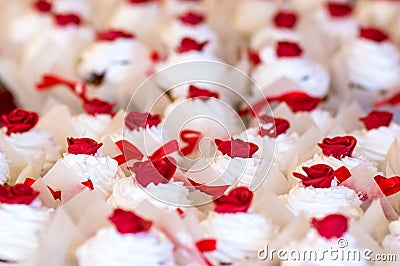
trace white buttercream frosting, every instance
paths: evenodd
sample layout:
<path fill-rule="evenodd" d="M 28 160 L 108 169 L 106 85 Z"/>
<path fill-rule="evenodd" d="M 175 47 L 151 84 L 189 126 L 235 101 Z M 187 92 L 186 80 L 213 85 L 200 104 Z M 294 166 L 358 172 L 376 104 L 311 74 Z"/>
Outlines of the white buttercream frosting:
<path fill-rule="evenodd" d="M 333 186 L 329 188 L 324 188 L 304 187 L 299 184 L 290 190 L 288 195 L 282 196 L 282 198 L 286 203 L 289 209 L 296 215 L 303 213 L 308 217 L 323 217 L 329 214 L 340 213 L 349 217 L 356 219 L 360 218 L 363 213 L 360 207 L 362 203 L 354 190 L 348 188 L 343 186 Z"/>
<path fill-rule="evenodd" d="M 9 178 L 10 173 L 9 164 L 9 163 L 4 153 L 0 152 L 0 184 L 3 184 L 7 182 Z"/>
<path fill-rule="evenodd" d="M 81 178 L 81 183 L 91 179 L 95 190 L 99 191 L 106 198 L 111 194 L 115 180 L 119 178 L 118 169 L 118 162 L 109 157 L 88 155 L 84 154 L 64 154 L 64 158 L 62 159 L 71 169 L 75 174 Z"/>
<path fill-rule="evenodd" d="M 91 138 L 99 141 L 103 134 L 109 127 L 112 120 L 112 116 L 108 114 L 101 114 L 91 115 L 85 113 L 75 116 L 73 120 L 77 134 L 77 136 L 82 137 L 86 137 Z"/>
<path fill-rule="evenodd" d="M 6 204 L 0 203 L 0 218 L 2 229 L 0 232 L 0 258 L 4 260 L 15 262 L 19 265 L 29 262 L 39 249 L 39 233 L 45 230 L 45 227 L 50 218 L 50 210 L 41 207 L 41 203 L 37 200 L 29 205 L 19 204 Z"/>
<path fill-rule="evenodd" d="M 382 242 L 382 245 L 386 253 L 395 254 L 396 254 L 398 258 L 400 255 L 400 219 L 393 221 L 389 224 L 389 229 L 390 233 L 386 236 L 385 237 Z"/>
<path fill-rule="evenodd" d="M 27 161 L 32 160 L 41 152 L 45 152 L 46 156 L 46 161 L 44 167 L 45 169 L 49 169 L 60 157 L 60 147 L 56 143 L 55 137 L 51 133 L 34 128 L 26 132 L 20 133 L 13 133 L 8 136 L 6 134 L 5 138 L 8 144 L 12 146 L 13 149 L 24 157 Z"/>
<path fill-rule="evenodd" d="M 155 230 L 133 234 L 121 234 L 113 228 L 102 228 L 96 235 L 85 242 L 77 249 L 76 253 L 80 266 L 90 266 L 95 265 L 99 266 L 118 265 L 161 265 L 170 266 L 175 265 L 173 254 L 173 244 L 162 233 Z"/>
<path fill-rule="evenodd" d="M 264 90 L 275 82 L 284 77 L 290 79 L 298 84 L 300 88 L 295 88 L 303 91 L 311 96 L 324 98 L 323 97 L 328 93 L 330 77 L 326 69 L 321 65 L 308 59 L 304 56 L 292 58 L 278 58 L 274 55 L 273 48 L 266 48 L 260 52 L 263 63 L 254 70 L 252 77 L 257 85 L 263 90 Z M 268 96 L 276 96 L 273 91 L 267 91 L 269 90 L 263 92 Z"/>
<path fill-rule="evenodd" d="M 206 237 L 216 239 L 217 243 L 217 251 L 207 253 L 210 261 L 217 265 L 220 263 L 234 263 L 246 261 L 250 261 L 257 258 L 257 251 L 265 246 L 268 240 L 272 239 L 277 231 L 277 227 L 269 220 L 260 214 L 247 212 L 249 213 L 211 213 L 206 220 L 202 221 L 202 227 L 205 229 Z"/>
<path fill-rule="evenodd" d="M 395 45 L 387 41 L 379 43 L 363 39 L 356 39 L 348 45 L 344 47 L 343 51 L 345 60 L 344 67 L 347 67 L 349 82 L 371 91 L 378 90 L 389 89 L 400 82 L 400 55 Z"/>

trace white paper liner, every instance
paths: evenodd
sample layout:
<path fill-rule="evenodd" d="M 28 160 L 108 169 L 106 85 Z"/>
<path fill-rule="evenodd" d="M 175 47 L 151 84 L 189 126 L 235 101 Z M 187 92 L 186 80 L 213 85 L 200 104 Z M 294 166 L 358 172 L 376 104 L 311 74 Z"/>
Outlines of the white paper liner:
<path fill-rule="evenodd" d="M 36 157 L 36 158 L 29 162 L 27 166 L 23 169 L 15 181 L 15 183 L 23 183 L 27 177 L 31 178 L 36 180 L 37 179 L 41 176 L 43 167 L 46 159 L 46 155 L 44 151 L 41 151 Z M 9 180 L 9 184 L 13 185 L 14 184 L 13 180 Z"/>
<path fill-rule="evenodd" d="M 374 200 L 367 210 L 365 211 L 363 216 L 357 221 L 357 225 L 365 230 L 369 234 L 378 242 L 380 243 L 383 239 L 389 232 L 388 227 L 389 223 L 386 218 L 379 200 Z"/>
<path fill-rule="evenodd" d="M 0 148 L 1 150 L 5 155 L 9 162 L 10 175 L 9 182 L 12 184 L 16 181 L 18 177 L 22 170 L 26 167 L 28 162 L 26 160 L 22 155 L 15 151 L 15 150 L 12 146 L 8 144 L 3 133 L 0 133 Z"/>

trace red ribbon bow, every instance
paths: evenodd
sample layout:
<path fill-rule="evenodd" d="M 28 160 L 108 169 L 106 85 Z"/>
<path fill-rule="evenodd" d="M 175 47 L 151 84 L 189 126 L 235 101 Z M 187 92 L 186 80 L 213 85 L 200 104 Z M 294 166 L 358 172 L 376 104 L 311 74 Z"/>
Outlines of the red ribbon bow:
<path fill-rule="evenodd" d="M 180 149 L 180 153 L 185 156 L 193 152 L 198 146 L 203 136 L 201 132 L 192 130 L 182 130 L 180 133 L 180 138 L 188 145 Z"/>
<path fill-rule="evenodd" d="M 67 87 L 76 95 L 81 99 L 85 101 L 86 99 L 87 101 L 86 93 L 87 89 L 86 84 L 80 81 L 70 80 L 64 78 L 54 74 L 48 73 L 43 75 L 41 81 L 36 84 L 35 86 L 37 91 L 42 91 L 46 90 L 51 89 L 55 86 L 61 85 L 65 85 Z"/>

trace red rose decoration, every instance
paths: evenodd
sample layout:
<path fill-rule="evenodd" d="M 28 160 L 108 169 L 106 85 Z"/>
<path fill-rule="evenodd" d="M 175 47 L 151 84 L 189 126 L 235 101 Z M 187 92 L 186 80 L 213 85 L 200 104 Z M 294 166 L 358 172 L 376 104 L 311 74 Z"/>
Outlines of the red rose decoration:
<path fill-rule="evenodd" d="M 133 212 L 131 211 L 127 211 L 120 209 L 115 209 L 113 213 L 109 218 L 109 219 L 115 226 L 115 227 L 119 233 L 124 234 L 134 234 L 143 232 L 147 232 L 151 229 L 152 225 L 152 222 L 144 219 L 137 215 Z"/>
<path fill-rule="evenodd" d="M 134 37 L 134 35 L 128 32 L 116 29 L 108 29 L 110 30 L 101 31 L 97 33 L 97 40 L 104 41 L 108 41 L 112 42 L 118 39 L 133 39 Z"/>
<path fill-rule="evenodd" d="M 100 143 L 97 143 L 96 141 L 89 138 L 74 138 L 70 137 L 72 138 L 67 138 L 68 148 L 68 152 L 71 154 L 81 154 L 92 155 L 96 153 L 99 148 L 104 144 Z"/>
<path fill-rule="evenodd" d="M 274 17 L 274 23 L 277 28 L 282 28 L 291 29 L 295 27 L 297 20 L 297 15 L 295 12 L 289 11 L 279 11 Z"/>
<path fill-rule="evenodd" d="M 215 206 L 215 212 L 220 213 L 231 213 L 246 212 L 249 208 L 253 198 L 253 192 L 246 187 L 237 187 L 231 191 L 228 195 L 224 195 L 214 201 Z"/>
<path fill-rule="evenodd" d="M 287 120 L 279 118 L 275 118 L 271 116 L 266 115 L 262 115 L 264 116 L 259 117 L 260 125 L 261 123 L 260 128 L 259 135 L 263 137 L 265 136 L 269 136 L 270 137 L 275 138 L 280 135 L 286 133 L 290 126 L 289 122 Z M 270 127 L 266 128 L 265 128 L 268 124 L 269 126 Z"/>
<path fill-rule="evenodd" d="M 25 184 L 17 184 L 14 186 L 10 187 L 6 187 L 2 185 L 0 185 L 0 201 L 1 203 L 10 204 L 24 204 L 28 205 L 32 203 L 36 198 L 39 194 L 39 192 L 32 189 L 29 185 Z"/>
<path fill-rule="evenodd" d="M 350 4 L 346 3 L 338 2 L 335 1 L 331 2 L 331 1 L 327 3 L 327 9 L 331 17 L 346 17 L 352 14 L 352 7 Z"/>
<path fill-rule="evenodd" d="M 208 100 L 208 98 L 212 98 L 211 97 L 219 99 L 219 94 L 215 92 L 210 91 L 206 89 L 201 89 L 193 85 L 190 85 L 189 88 L 189 92 L 187 98 L 199 98 L 204 101 Z"/>
<path fill-rule="evenodd" d="M 347 231 L 348 229 L 348 219 L 346 216 L 339 214 L 332 214 L 327 216 L 322 219 L 318 219 L 314 218 L 312 219 L 311 223 L 316 230 L 318 231 L 319 235 L 327 239 L 338 238 L 342 237 Z"/>
<path fill-rule="evenodd" d="M 177 168 L 175 159 L 172 157 L 164 157 L 157 160 L 150 160 L 142 162 L 136 162 L 128 169 L 135 173 L 135 178 L 139 184 L 145 187 L 152 183 L 156 185 L 160 183 L 167 183 L 173 176 Z"/>
<path fill-rule="evenodd" d="M 161 122 L 161 118 L 160 115 L 156 114 L 157 115 L 152 115 L 148 113 L 142 113 L 134 111 L 131 111 L 125 118 L 125 125 L 131 130 L 138 130 L 141 128 L 146 128 L 146 126 L 153 127 L 151 126 L 156 126 Z"/>
<path fill-rule="evenodd" d="M 83 104 L 83 108 L 86 112 L 87 113 L 91 115 L 102 114 L 107 114 L 114 115 L 113 110 L 113 109 L 115 105 L 114 103 L 110 103 L 97 98 L 95 98 L 91 100 L 85 100 Z"/>
<path fill-rule="evenodd" d="M 62 27 L 72 25 L 78 26 L 82 24 L 82 21 L 80 17 L 76 14 L 55 14 L 54 17 L 55 22 L 57 25 Z"/>
<path fill-rule="evenodd" d="M 322 153 L 326 156 L 332 156 L 339 160 L 346 156 L 351 157 L 357 142 L 356 138 L 352 136 L 346 136 L 342 137 L 338 136 L 340 137 L 328 138 L 324 138 L 321 143 L 317 145 L 322 149 Z"/>
<path fill-rule="evenodd" d="M 306 176 L 300 173 L 294 172 L 293 175 L 298 178 L 301 179 L 302 183 L 305 187 L 307 187 L 311 186 L 315 188 L 330 188 L 331 186 L 332 180 L 334 179 L 335 175 L 335 171 L 329 165 L 323 164 L 317 164 L 310 167 L 303 167 L 302 169 L 306 172 Z"/>
<path fill-rule="evenodd" d="M 241 158 L 251 158 L 259 148 L 256 144 L 250 142 L 246 142 L 240 139 L 232 139 L 223 141 L 215 138 L 215 142 L 217 146 L 218 150 L 222 152 L 222 154 L 226 154 L 232 158 L 238 157 Z"/>
<path fill-rule="evenodd" d="M 284 102 L 290 107 L 293 112 L 306 112 L 314 110 L 320 104 L 321 100 L 320 98 L 310 96 L 307 94 L 303 92 L 299 92 L 295 91 L 297 92 L 291 92 L 280 95 L 281 96 L 271 97 L 267 98 L 267 101 L 272 102 L 276 101 L 280 102 Z"/>
<path fill-rule="evenodd" d="M 192 12 L 187 12 L 189 13 L 184 14 L 179 17 L 179 19 L 182 23 L 187 25 L 194 26 L 199 24 L 203 22 L 204 20 L 204 16 L 201 14 L 196 13 Z"/>
<path fill-rule="evenodd" d="M 377 28 L 369 27 L 367 28 L 361 28 L 359 32 L 359 37 L 364 39 L 371 40 L 371 41 L 379 43 L 389 40 L 389 36 L 386 33 L 379 29 Z"/>
<path fill-rule="evenodd" d="M 367 130 L 375 129 L 381 127 L 388 127 L 392 121 L 393 115 L 391 112 L 383 111 L 372 111 L 365 117 L 359 119 L 364 123 L 364 124 Z"/>
<path fill-rule="evenodd" d="M 48 1 L 43 0 L 39 0 L 34 3 L 34 8 L 39 12 L 46 13 L 51 11 L 52 7 L 51 3 Z"/>
<path fill-rule="evenodd" d="M 178 48 L 177 47 L 177 52 L 180 54 L 192 51 L 202 51 L 204 47 L 208 44 L 208 41 L 205 41 L 200 43 L 193 39 L 187 37 L 183 39 L 182 39 L 180 44 Z"/>
<path fill-rule="evenodd" d="M 3 126 L 7 128 L 7 130 L 6 134 L 9 135 L 13 133 L 21 133 L 26 132 L 33 128 L 37 123 L 39 119 L 39 115 L 35 112 L 31 112 L 21 109 L 17 108 L 12 111 L 7 115 L 2 115 L 3 122 Z"/>
<path fill-rule="evenodd" d="M 277 43 L 276 50 L 276 55 L 280 58 L 286 58 L 299 57 L 301 56 L 303 52 L 302 48 L 298 44 L 294 42 L 285 41 L 281 41 Z"/>
<path fill-rule="evenodd" d="M 375 182 L 376 182 L 382 191 L 386 196 L 390 196 L 395 194 L 399 192 L 400 190 L 400 178 L 399 176 L 395 176 L 390 178 L 386 178 L 380 175 L 378 175 L 374 177 Z"/>

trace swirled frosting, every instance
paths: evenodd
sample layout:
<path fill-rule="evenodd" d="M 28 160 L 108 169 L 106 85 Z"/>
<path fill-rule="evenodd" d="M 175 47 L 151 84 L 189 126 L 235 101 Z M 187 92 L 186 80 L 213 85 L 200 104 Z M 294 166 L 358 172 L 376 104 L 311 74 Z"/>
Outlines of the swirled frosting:
<path fill-rule="evenodd" d="M 257 251 L 265 246 L 266 242 L 274 236 L 278 229 L 268 220 L 262 215 L 255 213 L 211 213 L 206 220 L 202 221 L 202 226 L 205 230 L 207 237 L 216 239 L 217 243 L 217 250 L 209 254 L 210 259 L 214 264 L 219 265 L 218 263 L 234 263 L 257 259 Z"/>
<path fill-rule="evenodd" d="M 348 71 L 349 82 L 362 87 L 363 89 L 371 91 L 389 89 L 400 82 L 400 55 L 395 45 L 387 41 L 380 43 L 376 43 L 372 41 L 361 39 L 356 39 L 348 45 L 343 50 L 345 61 L 344 63 Z"/>
<path fill-rule="evenodd" d="M 80 114 L 74 117 L 74 123 L 77 134 L 77 136 L 91 138 L 99 141 L 103 134 L 108 128 L 112 120 L 111 115 L 107 114 L 102 114 L 90 115 L 83 113 L 85 114 Z"/>
<path fill-rule="evenodd" d="M 3 184 L 7 182 L 9 178 L 10 173 L 8 160 L 4 154 L 5 153 L 0 152 L 0 184 Z"/>
<path fill-rule="evenodd" d="M 50 210 L 41 207 L 41 203 L 37 200 L 30 204 L 32 205 L 16 204 L 0 204 L 0 218 L 2 229 L 0 232 L 0 258 L 6 261 L 10 261 L 20 265 L 29 262 L 38 250 L 39 248 L 39 233 L 44 230 L 46 225 L 50 218 Z"/>
<path fill-rule="evenodd" d="M 382 243 L 383 249 L 384 247 L 385 252 L 395 254 L 400 257 L 400 219 L 393 221 L 389 224 L 389 229 L 390 233 L 383 239 Z"/>
<path fill-rule="evenodd" d="M 91 179 L 95 190 L 99 191 L 106 198 L 108 198 L 112 191 L 115 180 L 119 177 L 118 172 L 118 162 L 109 157 L 96 156 L 81 154 L 64 154 L 64 158 L 62 159 L 71 169 L 75 174 L 81 178 L 81 183 Z"/>
<path fill-rule="evenodd" d="M 303 213 L 308 217 L 323 217 L 329 214 L 340 213 L 349 217 L 356 219 L 360 218 L 363 212 L 360 207 L 362 203 L 354 190 L 341 186 L 333 186 L 329 188 L 324 188 L 304 187 L 300 184 L 290 190 L 288 195 L 282 196 L 282 198 L 286 203 L 289 209 L 296 215 Z"/>
<path fill-rule="evenodd" d="M 149 232 L 144 232 L 133 234 L 121 234 L 113 228 L 102 228 L 96 235 L 85 242 L 77 249 L 76 253 L 80 266 L 102 265 L 106 266 L 111 265 L 161 265 L 170 266 L 175 265 L 173 254 L 173 244 L 160 232 L 153 230 Z"/>

